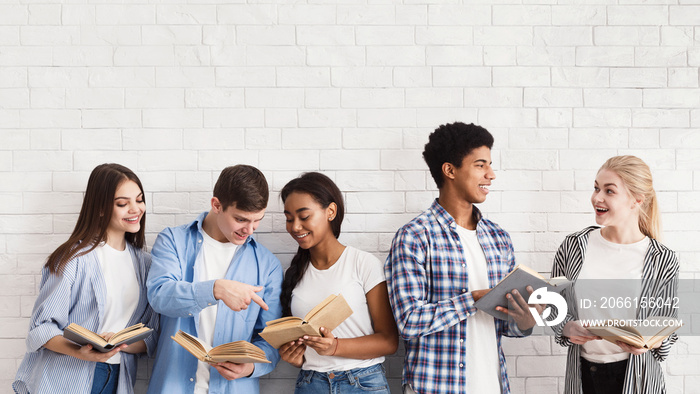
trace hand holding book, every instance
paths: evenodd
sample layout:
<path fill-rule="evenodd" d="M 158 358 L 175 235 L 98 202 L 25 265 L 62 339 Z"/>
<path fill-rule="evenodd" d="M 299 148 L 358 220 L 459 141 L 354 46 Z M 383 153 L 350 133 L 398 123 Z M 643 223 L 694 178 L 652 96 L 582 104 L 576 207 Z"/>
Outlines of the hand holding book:
<path fill-rule="evenodd" d="M 324 327 L 319 329 L 321 336 L 311 336 L 305 335 L 300 341 L 309 347 L 313 348 L 319 355 L 330 356 L 335 355 L 339 345 L 339 339 L 334 336 L 332 332 Z"/>
<path fill-rule="evenodd" d="M 484 294 L 477 300 L 475 300 L 475 307 L 501 320 L 508 320 L 509 316 L 503 311 L 513 299 L 513 290 L 517 290 L 520 295 L 527 301 L 529 294 L 527 287 L 530 286 L 535 290 L 542 287 L 547 287 L 548 291 L 560 292 L 564 289 L 570 286 L 571 282 L 562 277 L 547 279 L 543 277 L 536 271 L 523 265 L 518 265 L 494 287 Z M 506 298 L 510 293 L 511 299 Z"/>
<path fill-rule="evenodd" d="M 211 363 L 234 363 L 238 364 L 253 363 L 270 363 L 263 350 L 249 342 L 245 341 L 237 341 L 219 345 L 215 347 L 208 346 L 200 339 L 183 331 L 179 330 L 172 339 L 183 347 L 201 361 Z"/>
<path fill-rule="evenodd" d="M 661 342 L 682 326 L 681 320 L 669 317 L 654 316 L 638 322 L 638 326 L 620 324 L 591 326 L 586 327 L 589 332 L 613 343 L 621 342 L 630 346 L 622 349 L 633 354 L 639 354 L 643 353 L 647 350 L 660 346 Z M 639 349 L 635 352 L 633 349 Z"/>
<path fill-rule="evenodd" d="M 215 368 L 226 380 L 234 380 L 243 377 L 247 377 L 251 375 L 254 371 L 255 367 L 254 363 L 236 363 L 225 362 L 221 363 L 214 363 L 210 365 Z"/>
<path fill-rule="evenodd" d="M 352 314 L 353 312 L 342 295 L 330 295 L 310 311 L 303 319 L 292 316 L 268 321 L 265 328 L 259 335 L 278 350 L 282 345 L 306 336 L 312 336 L 321 337 L 320 327 L 323 327 L 329 331 L 333 330 Z"/>
<path fill-rule="evenodd" d="M 67 339 L 80 345 L 85 345 L 90 344 L 95 350 L 103 353 L 107 353 L 124 344 L 128 345 L 142 340 L 149 336 L 153 330 L 141 323 L 128 327 L 110 336 L 108 340 L 97 334 L 75 323 L 71 323 L 64 330 L 63 336 Z"/>

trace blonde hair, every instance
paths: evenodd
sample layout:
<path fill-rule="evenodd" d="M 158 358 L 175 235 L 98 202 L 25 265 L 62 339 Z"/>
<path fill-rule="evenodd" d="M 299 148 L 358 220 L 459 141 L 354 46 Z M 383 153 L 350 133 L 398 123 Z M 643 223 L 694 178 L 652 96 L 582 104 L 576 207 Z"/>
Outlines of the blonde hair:
<path fill-rule="evenodd" d="M 598 171 L 609 170 L 615 173 L 620 177 L 632 196 L 637 199 L 642 198 L 643 200 L 640 207 L 639 228 L 642 233 L 651 238 L 658 239 L 661 235 L 661 230 L 660 215 L 658 207 L 658 202 L 653 185 L 652 175 L 650 169 L 646 163 L 638 157 L 629 155 L 611 157 L 605 162 Z"/>

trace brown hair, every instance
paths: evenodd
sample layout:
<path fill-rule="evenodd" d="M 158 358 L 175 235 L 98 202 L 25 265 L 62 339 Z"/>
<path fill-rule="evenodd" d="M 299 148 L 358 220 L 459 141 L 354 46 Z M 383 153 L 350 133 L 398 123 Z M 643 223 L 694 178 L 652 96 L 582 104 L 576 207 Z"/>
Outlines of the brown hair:
<path fill-rule="evenodd" d="M 642 233 L 651 238 L 658 239 L 661 235 L 661 230 L 660 215 L 658 207 L 658 202 L 653 185 L 652 175 L 650 169 L 646 163 L 638 157 L 629 155 L 623 156 L 616 156 L 609 159 L 602 165 L 599 171 L 606 169 L 615 173 L 620 177 L 632 196 L 635 198 L 642 198 L 643 201 L 640 207 L 639 228 Z"/>
<path fill-rule="evenodd" d="M 106 241 L 106 233 L 110 223 L 114 206 L 114 197 L 117 189 L 123 182 L 130 180 L 136 183 L 141 191 L 145 203 L 145 196 L 142 185 L 138 177 L 128 168 L 118 164 L 109 163 L 99 165 L 93 169 L 88 181 L 79 216 L 74 229 L 68 240 L 61 245 L 49 256 L 45 265 L 51 273 L 60 275 L 66 264 L 74 258 L 85 255 L 95 249 L 101 242 Z M 138 232 L 125 234 L 126 241 L 139 249 L 145 248 L 145 222 L 146 216 L 144 211 L 140 221 L 140 228 Z"/>
<path fill-rule="evenodd" d="M 223 210 L 235 204 L 236 209 L 248 212 L 257 212 L 266 208 L 269 196 L 269 187 L 265 177 L 261 171 L 254 167 L 249 165 L 236 165 L 227 167 L 222 171 L 214 187 L 213 194 L 220 202 Z"/>

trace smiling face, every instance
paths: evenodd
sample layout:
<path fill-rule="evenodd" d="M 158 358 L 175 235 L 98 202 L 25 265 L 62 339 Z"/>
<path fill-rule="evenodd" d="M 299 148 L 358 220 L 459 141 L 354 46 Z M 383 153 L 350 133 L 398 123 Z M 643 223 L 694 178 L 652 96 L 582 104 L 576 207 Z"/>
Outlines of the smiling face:
<path fill-rule="evenodd" d="M 331 220 L 335 217 L 336 209 L 336 203 L 331 203 L 327 208 L 323 208 L 310 194 L 297 192 L 293 192 L 287 196 L 284 204 L 284 212 L 286 220 L 286 228 L 288 232 L 298 243 L 301 248 L 305 249 L 309 249 L 327 240 L 335 239 L 331 226 Z"/>
<path fill-rule="evenodd" d="M 213 213 L 215 213 L 216 225 L 210 236 L 220 242 L 230 242 L 237 245 L 241 245 L 245 243 L 248 237 L 252 235 L 259 225 L 265 214 L 266 209 L 254 212 L 249 212 L 237 209 L 235 203 L 223 209 L 218 199 L 215 196 L 212 200 Z"/>
<path fill-rule="evenodd" d="M 495 178 L 495 174 L 491 166 L 491 151 L 486 145 L 473 150 L 463 158 L 461 167 L 457 168 L 446 162 L 444 169 L 446 178 L 446 183 L 449 182 L 459 198 L 470 203 L 479 203 L 484 202 L 489 192 L 489 187 Z"/>
<path fill-rule="evenodd" d="M 605 169 L 597 174 L 592 195 L 591 200 L 596 216 L 596 223 L 602 226 L 623 228 L 627 226 L 638 226 L 639 216 L 639 202 L 631 194 L 621 179 L 615 172 Z"/>
<path fill-rule="evenodd" d="M 141 220 L 145 211 L 145 203 L 143 193 L 139 187 L 134 181 L 126 180 L 121 183 L 117 188 L 114 198 L 114 205 L 111 218 L 107 230 L 107 238 L 108 242 L 124 239 L 124 233 L 135 233 L 139 231 L 141 227 Z"/>

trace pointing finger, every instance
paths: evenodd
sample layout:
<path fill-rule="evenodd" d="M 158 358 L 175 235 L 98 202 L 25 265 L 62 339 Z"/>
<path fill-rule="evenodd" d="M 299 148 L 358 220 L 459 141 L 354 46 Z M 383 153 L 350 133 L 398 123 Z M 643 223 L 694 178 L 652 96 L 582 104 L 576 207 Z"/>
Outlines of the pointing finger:
<path fill-rule="evenodd" d="M 252 296 L 252 300 L 259 305 L 260 305 L 261 308 L 267 311 L 269 308 L 268 306 L 261 297 L 256 294 L 253 294 Z"/>

